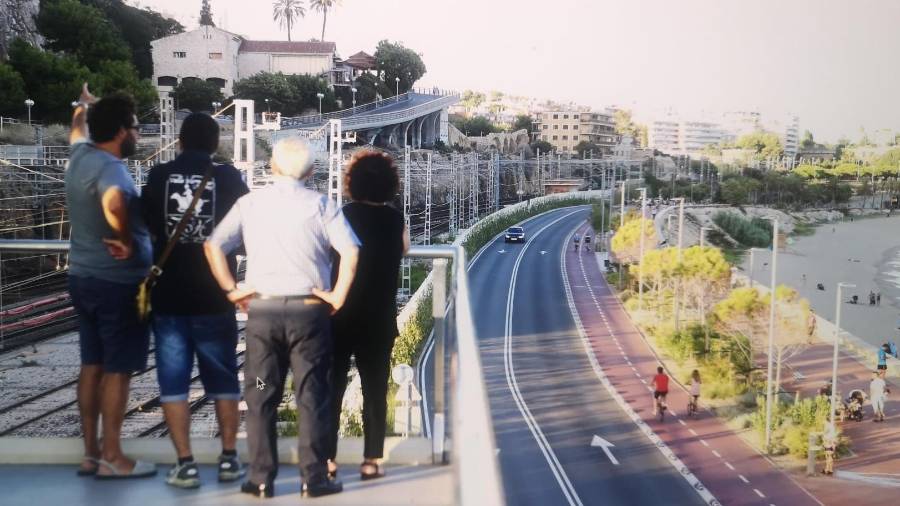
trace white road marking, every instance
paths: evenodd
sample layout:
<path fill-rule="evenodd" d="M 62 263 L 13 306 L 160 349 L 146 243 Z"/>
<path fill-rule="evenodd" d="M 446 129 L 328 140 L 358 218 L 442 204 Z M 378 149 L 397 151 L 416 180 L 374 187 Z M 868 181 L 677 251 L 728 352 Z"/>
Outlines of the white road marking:
<path fill-rule="evenodd" d="M 730 463 L 726 461 L 725 464 L 730 470 L 735 471 L 735 469 Z"/>
<path fill-rule="evenodd" d="M 754 487 L 754 492 L 761 498 L 765 498 L 765 496 L 762 492 L 755 488 Z"/>
<path fill-rule="evenodd" d="M 748 484 L 750 483 L 748 479 L 743 476 L 744 475 L 739 474 L 738 476 L 744 483 Z"/>
<path fill-rule="evenodd" d="M 686 426 L 687 425 L 683 420 L 679 419 L 678 421 L 682 426 Z"/>
<path fill-rule="evenodd" d="M 721 454 L 715 450 L 712 450 L 712 452 L 717 458 L 721 458 Z"/>
<path fill-rule="evenodd" d="M 606 454 L 610 461 L 615 465 L 619 465 L 619 461 L 615 458 L 610 450 L 610 448 L 615 446 L 613 444 L 601 437 L 594 435 L 591 444 L 592 447 L 601 447 Z"/>
<path fill-rule="evenodd" d="M 705 440 L 701 439 L 700 438 L 700 443 L 706 447 L 709 447 L 709 445 Z"/>
<path fill-rule="evenodd" d="M 692 435 L 697 436 L 698 436 L 698 433 L 693 429 L 689 429 L 689 431 Z"/>
<path fill-rule="evenodd" d="M 533 242 L 528 242 L 520 251 L 513 267 L 508 293 L 506 309 L 504 352 L 505 371 L 508 387 L 517 406 L 546 460 L 570 506 L 583 506 L 583 504 L 550 445 L 526 403 L 518 386 L 512 356 L 512 326 L 514 310 L 514 296 L 520 266 L 525 253 Z M 576 211 L 560 217 L 546 225 L 533 235 L 533 239 L 558 222 L 571 216 L 581 211 Z"/>

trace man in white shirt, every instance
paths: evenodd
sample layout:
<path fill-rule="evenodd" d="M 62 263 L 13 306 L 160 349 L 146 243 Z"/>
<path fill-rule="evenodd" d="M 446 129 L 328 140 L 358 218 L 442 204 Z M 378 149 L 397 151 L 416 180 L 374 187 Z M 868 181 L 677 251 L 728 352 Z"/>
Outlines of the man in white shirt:
<path fill-rule="evenodd" d="M 884 410 L 885 398 L 888 391 L 885 381 L 877 371 L 873 373 L 873 378 L 870 384 L 870 400 L 871 400 L 874 413 L 874 422 L 884 422 Z"/>

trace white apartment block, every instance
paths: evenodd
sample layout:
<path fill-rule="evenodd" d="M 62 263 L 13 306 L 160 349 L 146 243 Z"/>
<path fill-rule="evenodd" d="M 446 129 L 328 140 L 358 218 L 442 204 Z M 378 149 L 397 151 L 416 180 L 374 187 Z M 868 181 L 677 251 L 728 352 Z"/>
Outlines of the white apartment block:
<path fill-rule="evenodd" d="M 666 120 L 656 120 L 651 123 L 648 134 L 648 143 L 650 147 L 665 153 L 673 154 L 679 151 L 680 147 L 679 141 L 680 137 L 680 121 L 668 119 Z"/>
<path fill-rule="evenodd" d="M 570 110 L 541 111 L 537 124 L 536 139 L 546 141 L 553 145 L 557 153 L 571 154 L 575 153 L 575 148 L 579 143 L 584 141 L 593 143 L 601 147 L 604 153 L 609 153 L 618 141 L 611 113 L 601 112 Z"/>
<path fill-rule="evenodd" d="M 755 111 L 735 111 L 724 113 L 721 121 L 701 120 L 687 120 L 673 117 L 652 121 L 649 131 L 649 146 L 660 151 L 670 154 L 687 155 L 702 152 L 707 146 L 732 142 L 745 135 L 758 131 L 768 131 L 776 134 L 780 137 L 786 156 L 796 156 L 799 145 L 799 118 L 793 115 L 778 119 L 764 119 L 760 113 Z"/>
<path fill-rule="evenodd" d="M 282 72 L 286 74 L 300 74 L 313 75 L 328 74 L 332 72 L 336 55 L 336 45 L 332 42 L 251 41 L 230 32 L 211 26 L 201 26 L 194 30 L 162 38 L 151 42 L 154 69 L 153 82 L 160 91 L 168 92 L 185 79 L 198 79 L 218 84 L 225 96 L 232 96 L 234 82 L 261 72 Z"/>

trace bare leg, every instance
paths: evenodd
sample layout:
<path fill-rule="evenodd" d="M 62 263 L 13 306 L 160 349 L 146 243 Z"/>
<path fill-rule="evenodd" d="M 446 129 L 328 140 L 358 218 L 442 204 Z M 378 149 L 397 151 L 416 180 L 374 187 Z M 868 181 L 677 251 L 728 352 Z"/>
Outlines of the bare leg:
<path fill-rule="evenodd" d="M 78 405 L 82 423 L 82 429 L 84 437 L 85 457 L 100 458 L 100 447 L 98 440 L 99 396 L 99 387 L 102 376 L 102 367 L 98 365 L 81 365 L 77 390 Z M 82 462 L 81 469 L 89 471 L 95 468 L 95 464 Z"/>
<path fill-rule="evenodd" d="M 220 430 L 223 450 L 234 450 L 236 445 L 236 437 L 239 421 L 238 400 L 215 400 L 216 413 Z"/>
<path fill-rule="evenodd" d="M 190 413 L 187 400 L 183 401 L 166 402 L 162 404 L 166 422 L 169 429 L 171 439 L 175 448 L 178 458 L 184 458 L 191 455 L 191 449 L 189 436 L 190 422 Z"/>
<path fill-rule="evenodd" d="M 100 412 L 102 416 L 102 435 L 103 439 L 102 452 L 102 458 L 116 467 L 122 473 L 130 473 L 134 467 L 134 461 L 126 457 L 122 452 L 120 441 L 120 434 L 129 392 L 130 374 L 120 373 L 104 373 L 100 385 Z M 98 471 L 99 475 L 113 474 L 111 470 L 102 465 Z"/>

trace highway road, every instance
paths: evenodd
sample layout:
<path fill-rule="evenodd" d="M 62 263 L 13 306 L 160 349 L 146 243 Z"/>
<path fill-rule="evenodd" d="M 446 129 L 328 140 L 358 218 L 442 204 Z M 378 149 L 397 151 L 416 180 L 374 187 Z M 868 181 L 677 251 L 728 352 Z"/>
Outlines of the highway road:
<path fill-rule="evenodd" d="M 510 505 L 669 504 L 703 504 L 712 499 L 706 491 L 704 499 L 628 415 L 599 380 L 576 323 L 568 299 L 572 292 L 563 276 L 561 260 L 568 236 L 589 217 L 588 207 L 556 210 L 527 221 L 524 225 L 529 240 L 523 244 L 505 244 L 501 238 L 489 244 L 472 262 L 469 269 L 474 317 L 480 342 L 506 497 Z M 591 446 L 597 435 L 613 447 Z M 425 377 L 430 379 L 430 369 L 426 368 Z"/>

